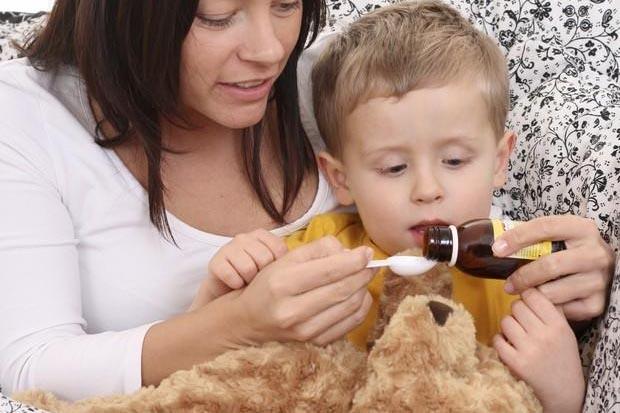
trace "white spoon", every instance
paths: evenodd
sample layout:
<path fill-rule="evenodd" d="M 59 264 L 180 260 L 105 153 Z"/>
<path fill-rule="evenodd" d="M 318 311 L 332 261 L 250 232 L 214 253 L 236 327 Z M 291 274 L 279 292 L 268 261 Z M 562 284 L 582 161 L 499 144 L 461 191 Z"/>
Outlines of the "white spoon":
<path fill-rule="evenodd" d="M 423 257 L 413 256 L 392 256 L 382 260 L 371 260 L 365 268 L 373 268 L 387 266 L 395 273 L 401 276 L 408 277 L 423 274 L 435 266 L 438 262 L 431 260 L 429 260 Z"/>

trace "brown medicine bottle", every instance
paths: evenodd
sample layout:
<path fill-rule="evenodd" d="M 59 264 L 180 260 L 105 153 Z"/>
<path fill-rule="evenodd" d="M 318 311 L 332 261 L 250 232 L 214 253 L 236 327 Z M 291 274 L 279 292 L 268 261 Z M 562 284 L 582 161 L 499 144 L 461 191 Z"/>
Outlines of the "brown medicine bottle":
<path fill-rule="evenodd" d="M 504 232 L 520 223 L 516 221 L 493 219 L 479 219 L 477 220 L 469 221 L 457 227 L 453 226 L 430 226 L 425 231 L 423 247 L 423 254 L 426 258 L 448 263 L 466 273 L 474 276 L 486 278 L 505 279 L 517 269 L 526 264 L 545 255 L 565 249 L 564 241 L 545 241 L 522 249 L 507 257 L 494 257 L 491 247 L 496 238 Z"/>

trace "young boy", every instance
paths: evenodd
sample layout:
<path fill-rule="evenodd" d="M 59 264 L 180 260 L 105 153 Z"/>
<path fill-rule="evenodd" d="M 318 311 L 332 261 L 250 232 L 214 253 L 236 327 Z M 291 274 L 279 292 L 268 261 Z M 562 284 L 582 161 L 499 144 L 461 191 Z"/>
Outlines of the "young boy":
<path fill-rule="evenodd" d="M 489 216 L 493 189 L 504 184 L 506 167 L 516 136 L 504 130 L 508 107 L 508 80 L 504 57 L 493 42 L 450 8 L 436 1 L 422 1 L 387 7 L 364 16 L 331 42 L 315 64 L 312 75 L 314 110 L 318 128 L 328 148 L 318 156 L 320 166 L 327 176 L 341 205 L 356 205 L 357 214 L 331 213 L 316 217 L 305 230 L 291 236 L 286 241 L 289 248 L 328 235 L 334 235 L 348 248 L 369 244 L 375 251 L 375 258 L 383 258 L 413 247 L 421 247 L 424 228 L 434 224 L 459 224 L 472 219 Z M 528 290 L 519 301 L 504 293 L 502 281 L 478 279 L 455 271 L 453 275 L 453 297 L 473 314 L 480 342 L 494 343 L 503 361 L 520 377 L 532 386 L 547 411 L 578 411 L 584 391 L 575 337 L 562 314 L 538 290 Z M 239 288 L 250 281 L 264 263 L 259 264 L 258 255 L 277 257 L 283 249 L 276 237 L 264 230 L 235 239 L 214 257 L 210 265 L 211 278 L 203 286 L 213 297 L 225 291 L 216 285 L 218 279 L 231 288 Z M 376 304 L 363 325 L 348 336 L 356 344 L 365 343 L 366 335 L 376 316 L 377 299 L 382 285 L 380 272 L 368 286 Z M 565 378 L 557 379 L 563 373 L 549 370 L 558 363 L 564 368 Z M 257 263 L 248 271 L 238 270 L 253 261 Z"/>

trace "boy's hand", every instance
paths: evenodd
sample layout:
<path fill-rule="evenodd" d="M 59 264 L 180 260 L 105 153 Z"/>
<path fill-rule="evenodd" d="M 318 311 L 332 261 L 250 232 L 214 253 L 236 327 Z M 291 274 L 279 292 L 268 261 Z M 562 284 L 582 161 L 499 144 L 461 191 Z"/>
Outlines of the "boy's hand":
<path fill-rule="evenodd" d="M 211 260 L 208 266 L 208 275 L 202 284 L 189 310 L 193 310 L 202 306 L 218 297 L 235 289 L 239 289 L 249 284 L 260 270 L 285 254 L 288 250 L 283 239 L 264 229 L 259 229 L 252 232 L 237 235 L 217 252 Z"/>
<path fill-rule="evenodd" d="M 580 412 L 585 394 L 585 382 L 581 368 L 576 339 L 564 315 L 538 289 L 528 289 L 522 293 L 522 299 L 513 303 L 512 314 L 504 318 L 501 323 L 502 336 L 497 334 L 494 339 L 494 346 L 501 360 L 520 378 L 530 385 L 541 402 L 546 413 L 557 412 Z"/>
<path fill-rule="evenodd" d="M 288 251 L 283 239 L 264 229 L 259 229 L 252 232 L 240 234 L 234 237 L 232 241 L 222 247 L 211 260 L 208 267 L 209 275 L 219 280 L 231 290 L 241 288 L 250 283 L 257 273 L 264 267 L 282 256 Z"/>

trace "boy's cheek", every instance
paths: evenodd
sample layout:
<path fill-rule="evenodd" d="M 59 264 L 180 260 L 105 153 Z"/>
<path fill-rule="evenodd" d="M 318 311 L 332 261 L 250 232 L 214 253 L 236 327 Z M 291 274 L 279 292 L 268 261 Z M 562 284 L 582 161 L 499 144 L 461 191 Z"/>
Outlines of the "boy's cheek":
<path fill-rule="evenodd" d="M 493 186 L 487 177 L 488 184 L 476 185 L 477 186 L 461 184 L 459 187 L 455 187 L 450 195 L 446 199 L 446 207 L 454 213 L 453 217 L 456 220 L 455 224 L 461 224 L 469 220 L 488 217 L 492 200 Z M 473 183 L 477 181 L 464 179 L 463 182 L 469 182 Z"/>
<path fill-rule="evenodd" d="M 348 188 L 341 186 L 337 187 L 333 187 L 334 194 L 339 204 L 344 206 L 348 206 L 354 204 L 354 200 Z"/>
<path fill-rule="evenodd" d="M 502 187 L 506 182 L 506 171 L 505 169 L 501 169 L 501 170 L 495 173 L 493 181 L 493 189 L 498 189 Z"/>

